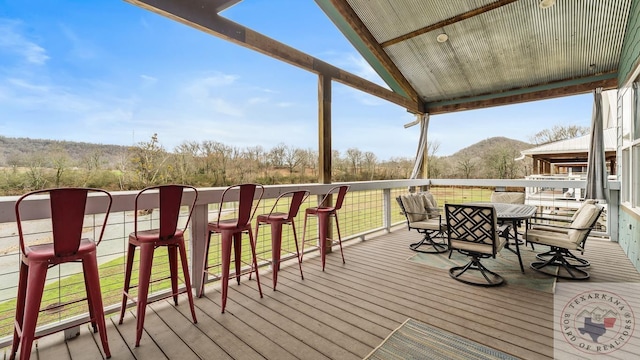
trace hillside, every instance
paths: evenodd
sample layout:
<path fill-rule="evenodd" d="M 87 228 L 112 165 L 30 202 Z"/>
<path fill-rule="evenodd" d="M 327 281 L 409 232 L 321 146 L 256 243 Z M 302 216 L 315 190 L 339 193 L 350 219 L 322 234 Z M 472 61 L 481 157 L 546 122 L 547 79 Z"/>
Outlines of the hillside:
<path fill-rule="evenodd" d="M 56 154 L 60 154 L 67 155 L 72 163 L 79 164 L 86 161 L 90 157 L 94 157 L 98 156 L 102 165 L 107 168 L 114 167 L 126 152 L 127 146 L 95 144 L 82 142 L 61 141 L 40 139 L 20 138 L 15 138 L 0 136 L 0 166 L 4 167 L 14 165 L 25 165 L 32 161 L 34 157 L 42 159 L 51 158 Z"/>
<path fill-rule="evenodd" d="M 521 151 L 534 147 L 535 145 L 517 140 L 511 139 L 504 137 L 491 137 L 493 138 L 486 139 L 462 149 L 452 155 L 443 158 L 455 159 L 453 160 L 464 157 L 481 157 L 485 154 L 496 148 L 512 148 Z"/>
<path fill-rule="evenodd" d="M 519 157 L 522 150 L 528 149 L 534 147 L 534 145 L 517 140 L 501 137 L 493 137 L 479 142 L 462 149 L 452 155 L 448 156 L 438 157 L 435 161 L 433 171 L 430 172 L 433 177 L 442 178 L 519 178 L 529 173 L 531 166 L 528 161 L 516 161 L 515 159 Z"/>
<path fill-rule="evenodd" d="M 15 166 L 30 166 L 35 164 L 45 167 L 52 167 L 52 163 L 62 157 L 66 158 L 68 166 L 76 166 L 85 168 L 89 165 L 103 169 L 116 168 L 123 160 L 127 150 L 127 146 L 96 144 L 81 142 L 62 141 L 24 138 L 13 138 L 0 136 L 0 167 Z M 485 178 L 499 175 L 490 173 L 491 163 L 496 163 L 495 157 L 500 156 L 510 161 L 519 156 L 520 151 L 533 147 L 535 145 L 503 137 L 493 137 L 479 142 L 463 149 L 450 156 L 437 157 L 433 164 L 439 168 L 433 168 L 430 176 L 442 178 L 463 178 L 468 176 L 478 178 Z M 460 167 L 463 163 L 473 167 L 473 171 L 461 172 Z M 523 168 L 518 174 L 513 173 L 514 176 L 521 176 L 525 172 Z"/>

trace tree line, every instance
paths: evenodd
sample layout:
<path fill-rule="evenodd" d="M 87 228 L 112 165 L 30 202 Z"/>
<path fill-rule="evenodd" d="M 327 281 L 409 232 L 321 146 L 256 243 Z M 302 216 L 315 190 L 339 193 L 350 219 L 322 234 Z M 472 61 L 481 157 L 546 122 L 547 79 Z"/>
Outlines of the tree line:
<path fill-rule="evenodd" d="M 155 133 L 149 140 L 127 147 L 41 140 L 0 138 L 0 143 L 10 144 L 12 149 L 23 146 L 18 140 L 29 140 L 36 151 L 0 155 L 4 167 L 1 168 L 0 195 L 17 195 L 28 191 L 50 187 L 73 186 L 85 186 L 114 190 L 136 190 L 151 185 L 171 183 L 181 183 L 201 187 L 227 186 L 235 183 L 254 182 L 266 184 L 314 183 L 318 177 L 318 151 L 313 149 L 302 149 L 281 143 L 268 150 L 259 145 L 241 148 L 214 141 L 185 141 L 171 151 L 166 150 Z M 501 137 L 496 137 L 481 141 L 450 156 L 438 156 L 439 142 L 434 140 L 428 144 L 428 178 L 485 178 L 508 179 L 521 178 L 531 173 L 531 161 L 517 159 L 523 149 L 531 148 L 532 144 Z M 332 178 L 334 182 L 351 181 L 364 181 L 409 178 L 413 167 L 413 159 L 400 157 L 382 161 L 372 152 L 351 148 L 342 153 L 336 150 L 332 151 Z M 589 128 L 555 126 L 535 134 L 530 140 L 538 144 L 570 138 L 588 133 Z"/>
<path fill-rule="evenodd" d="M 0 181 L 0 191 L 2 195 L 17 195 L 28 191 L 50 187 L 73 186 L 84 186 L 101 188 L 109 190 L 133 190 L 156 184 L 181 183 L 201 187 L 227 186 L 235 183 L 254 182 L 265 184 L 314 183 L 318 177 L 318 151 L 311 149 L 301 149 L 281 143 L 267 150 L 260 146 L 240 148 L 209 140 L 199 142 L 185 141 L 171 151 L 166 150 L 155 133 L 148 141 L 139 142 L 135 146 L 123 147 L 119 154 L 107 154 L 96 147 L 80 156 L 71 156 L 64 146 L 57 144 L 42 151 L 11 157 L 2 169 L 3 181 Z M 411 158 L 396 158 L 380 161 L 374 153 L 351 148 L 342 153 L 334 150 L 332 154 L 332 178 L 335 182 L 409 178 L 413 165 Z"/>

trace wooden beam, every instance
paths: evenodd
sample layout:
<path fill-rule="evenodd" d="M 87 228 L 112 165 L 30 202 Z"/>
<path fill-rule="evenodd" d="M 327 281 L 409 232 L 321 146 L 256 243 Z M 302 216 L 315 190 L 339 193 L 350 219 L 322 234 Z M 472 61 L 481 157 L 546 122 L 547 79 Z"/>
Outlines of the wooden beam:
<path fill-rule="evenodd" d="M 418 103 L 422 101 L 416 91 L 381 46 L 346 0 L 329 0 L 333 6 L 341 15 L 347 23 L 359 37 L 372 54 L 375 56 L 380 63 L 410 97 Z"/>
<path fill-rule="evenodd" d="M 466 110 L 470 110 L 505 105 L 527 102 L 588 93 L 601 86 L 605 90 L 614 89 L 618 87 L 617 78 L 612 78 L 583 83 L 581 84 L 569 85 L 555 88 L 528 92 L 483 100 L 471 100 L 465 103 L 464 98 L 455 99 L 455 103 L 449 103 L 441 105 L 435 104 L 426 104 L 428 113 L 432 115 Z"/>
<path fill-rule="evenodd" d="M 332 162 L 331 133 L 331 105 L 332 99 L 331 82 L 331 78 L 322 74 L 318 74 L 318 138 L 319 142 L 318 149 L 319 162 L 318 165 L 319 169 L 318 182 L 324 184 L 330 184 L 332 180 L 331 178 Z"/>
<path fill-rule="evenodd" d="M 317 74 L 327 75 L 339 82 L 401 106 L 414 113 L 420 113 L 424 110 L 417 101 L 406 98 L 394 92 L 367 80 L 345 71 L 268 37 L 218 15 L 213 7 L 216 2 L 209 0 L 126 0 L 132 4 L 167 17 L 215 36 L 299 67 Z"/>
<path fill-rule="evenodd" d="M 464 20 L 498 8 L 509 4 L 518 0 L 500 0 L 464 13 L 463 13 L 416 30 L 381 43 L 383 48 L 412 38 L 423 34 Z"/>

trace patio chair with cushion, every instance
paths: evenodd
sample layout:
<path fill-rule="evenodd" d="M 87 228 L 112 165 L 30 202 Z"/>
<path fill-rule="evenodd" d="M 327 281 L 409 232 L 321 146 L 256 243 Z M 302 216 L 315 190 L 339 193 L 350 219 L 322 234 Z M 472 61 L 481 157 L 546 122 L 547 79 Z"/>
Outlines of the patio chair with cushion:
<path fill-rule="evenodd" d="M 551 215 L 539 215 L 532 217 L 533 221 L 529 224 L 529 228 L 533 229 L 550 231 L 567 233 L 569 229 L 566 227 L 572 222 L 573 222 L 582 210 L 587 204 L 596 204 L 598 200 L 586 199 L 582 203 L 578 209 L 573 213 L 572 217 Z M 590 266 L 589 260 L 577 256 L 570 251 L 568 249 L 565 254 L 565 259 L 577 267 L 585 267 Z M 554 256 L 554 250 L 550 250 L 536 255 L 536 257 L 540 260 L 546 261 L 549 256 Z M 584 254 L 584 244 L 582 244 L 581 254 Z"/>
<path fill-rule="evenodd" d="M 484 258 L 495 258 L 497 253 L 505 246 L 507 239 L 500 234 L 507 234 L 509 225 L 498 226 L 496 209 L 491 205 L 446 204 L 445 208 L 448 239 L 451 257 L 453 250 L 472 258 L 466 265 L 453 267 L 449 271 L 450 276 L 454 279 L 470 285 L 487 286 L 499 286 L 505 281 L 500 275 L 486 268 L 480 261 Z"/>
<path fill-rule="evenodd" d="M 547 245 L 551 247 L 550 256 L 552 257 L 547 260 L 536 261 L 531 263 L 531 268 L 537 271 L 553 276 L 566 279 L 584 280 L 589 278 L 589 273 L 582 269 L 586 265 L 578 263 L 578 265 L 570 259 L 576 258 L 569 251 L 574 250 L 583 251 L 586 240 L 597 221 L 604 208 L 600 205 L 587 203 L 582 208 L 575 218 L 568 227 L 554 226 L 550 224 L 545 226 L 554 227 L 561 231 L 554 231 L 542 229 L 530 229 L 527 234 L 527 241 L 538 244 Z"/>
<path fill-rule="evenodd" d="M 446 227 L 442 222 L 442 217 L 436 201 L 431 192 L 420 192 L 420 193 L 401 195 L 396 198 L 402 212 L 406 217 L 408 229 L 410 230 L 414 229 L 423 235 L 423 238 L 418 242 L 410 244 L 410 248 L 415 251 L 425 253 L 442 253 L 448 251 L 448 246 L 444 240 L 444 234 Z M 441 241 L 435 241 L 434 238 L 441 238 Z"/>

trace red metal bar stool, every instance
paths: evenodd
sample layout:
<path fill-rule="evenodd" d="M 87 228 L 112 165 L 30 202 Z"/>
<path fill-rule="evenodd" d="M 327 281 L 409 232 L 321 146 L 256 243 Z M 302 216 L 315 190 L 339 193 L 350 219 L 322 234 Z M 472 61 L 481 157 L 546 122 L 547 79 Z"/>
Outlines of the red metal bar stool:
<path fill-rule="evenodd" d="M 234 248 L 235 276 L 238 284 L 240 284 L 240 276 L 246 273 L 250 274 L 255 271 L 258 288 L 261 298 L 263 297 L 260 284 L 257 264 L 255 244 L 251 226 L 251 222 L 264 193 L 264 187 L 259 184 L 248 183 L 228 187 L 223 193 L 216 221 L 207 223 L 209 234 L 206 242 L 204 255 L 202 280 L 198 295 L 200 298 L 204 293 L 204 286 L 213 266 L 208 265 L 208 256 L 211 238 L 214 233 L 219 233 L 221 238 L 222 298 L 221 311 L 223 314 L 226 306 L 228 285 L 230 273 L 231 251 L 232 243 Z M 243 233 L 248 233 L 252 259 L 249 270 L 242 272 L 242 259 L 241 242 Z M 225 204 L 237 201 L 237 207 L 233 207 L 234 218 L 223 219 L 223 213 L 229 213 L 225 208 Z"/>
<path fill-rule="evenodd" d="M 323 198 L 317 207 L 307 208 L 305 212 L 304 227 L 302 246 L 301 260 L 304 253 L 305 240 L 307 225 L 307 218 L 310 216 L 315 216 L 318 218 L 319 244 L 321 256 L 322 269 L 324 272 L 325 266 L 325 262 L 327 242 L 330 241 L 332 245 L 335 242 L 331 239 L 327 239 L 327 235 L 329 227 L 329 221 L 332 216 L 335 220 L 335 223 L 337 231 L 338 237 L 337 243 L 339 244 L 343 263 L 345 263 L 337 214 L 337 212 L 342 206 L 346 194 L 350 186 L 346 185 L 332 187 Z M 331 206 L 331 196 L 336 192 L 338 193 L 334 206 Z"/>
<path fill-rule="evenodd" d="M 37 336 L 35 334 L 48 269 L 54 266 L 71 262 L 82 262 L 89 315 L 89 319 L 95 332 L 99 332 L 103 349 L 106 357 L 111 358 L 108 343 L 97 262 L 97 246 L 102 239 L 112 202 L 112 196 L 104 190 L 87 188 L 60 188 L 35 191 L 22 196 L 16 201 L 15 211 L 20 243 L 21 257 L 13 342 L 10 359 L 14 359 L 19 345 L 20 349 L 20 359 L 30 359 L 32 342 L 37 338 L 53 333 L 53 331 Z M 46 205 L 42 203 L 48 200 L 49 206 L 52 241 L 48 243 L 28 244 L 23 229 L 29 217 L 25 210 L 30 209 L 31 213 L 43 211 Z M 82 236 L 88 201 L 92 210 L 100 210 L 104 217 L 97 242 L 90 238 Z M 48 305 L 47 310 L 63 307 L 82 300 L 63 302 L 54 307 Z M 33 195 L 48 195 L 48 199 L 42 197 Z M 29 201 L 23 202 L 28 197 Z"/>
<path fill-rule="evenodd" d="M 126 310 L 128 298 L 137 304 L 136 348 L 139 346 L 144 327 L 146 307 L 148 303 L 172 297 L 176 306 L 178 305 L 178 295 L 187 292 L 193 322 L 197 324 L 185 246 L 184 233 L 188 226 L 198 195 L 197 191 L 194 187 L 185 185 L 163 185 L 144 188 L 138 193 L 135 200 L 134 227 L 134 232 L 129 235 L 129 243 L 127 257 L 124 286 L 119 324 L 123 324 L 123 320 Z M 161 279 L 151 280 L 152 267 L 154 258 L 154 251 L 161 246 L 167 247 L 170 275 Z M 164 295 L 149 301 L 148 296 L 150 283 L 171 279 L 171 293 Z M 136 247 L 140 247 L 139 277 L 137 299 L 130 294 L 131 282 L 131 277 Z M 141 230 L 143 220 L 139 220 L 143 213 L 148 213 L 147 209 L 158 209 L 159 228 Z M 190 207 L 187 219 L 183 226 L 178 227 L 180 212 L 183 201 Z M 179 290 L 178 277 L 178 252 L 180 256 L 185 288 Z M 190 190 L 194 194 L 188 199 L 185 190 Z M 144 220 L 150 224 L 152 220 Z"/>
<path fill-rule="evenodd" d="M 306 200 L 309 195 L 309 191 L 304 190 L 285 192 L 279 196 L 268 214 L 258 215 L 255 235 L 257 240 L 260 225 L 270 224 L 271 228 L 272 252 L 273 286 L 273 290 L 276 290 L 277 280 L 277 275 L 280 267 L 282 248 L 282 230 L 284 224 L 291 225 L 293 234 L 297 258 L 299 266 L 301 278 L 304 279 L 302 270 L 300 254 L 294 219 L 297 215 L 301 204 Z M 287 200 L 289 201 L 289 207 L 288 212 L 277 212 L 278 208 Z"/>

